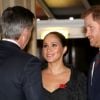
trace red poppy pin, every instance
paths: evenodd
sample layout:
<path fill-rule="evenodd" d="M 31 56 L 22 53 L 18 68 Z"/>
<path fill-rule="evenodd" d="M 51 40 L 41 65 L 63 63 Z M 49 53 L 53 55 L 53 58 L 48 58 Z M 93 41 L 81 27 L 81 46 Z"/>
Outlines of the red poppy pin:
<path fill-rule="evenodd" d="M 66 86 L 66 84 L 61 84 L 60 83 L 59 88 L 65 88 Z"/>

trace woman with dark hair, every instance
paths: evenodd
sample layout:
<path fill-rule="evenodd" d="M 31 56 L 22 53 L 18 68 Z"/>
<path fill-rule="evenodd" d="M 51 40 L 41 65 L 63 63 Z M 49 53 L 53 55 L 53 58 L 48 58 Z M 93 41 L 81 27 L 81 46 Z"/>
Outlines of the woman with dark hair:
<path fill-rule="evenodd" d="M 70 67 L 64 64 L 64 56 L 67 51 L 66 40 L 64 36 L 58 32 L 49 32 L 44 38 L 43 43 L 42 54 L 44 59 L 46 60 L 47 64 L 46 68 L 42 70 L 42 78 L 44 94 L 46 98 L 46 100 L 86 100 L 86 93 L 87 95 L 86 88 L 87 84 L 86 83 L 86 79 L 85 75 L 72 67 Z"/>

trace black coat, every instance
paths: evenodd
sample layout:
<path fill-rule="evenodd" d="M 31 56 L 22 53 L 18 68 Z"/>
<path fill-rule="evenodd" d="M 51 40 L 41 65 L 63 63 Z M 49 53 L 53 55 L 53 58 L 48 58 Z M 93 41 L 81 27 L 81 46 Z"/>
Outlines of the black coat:
<path fill-rule="evenodd" d="M 92 65 L 90 68 L 89 77 L 88 81 L 89 79 L 88 84 L 88 100 L 100 100 L 100 51 L 96 56 L 94 61 L 95 61 L 94 67 L 93 76 L 91 80 L 91 71 L 93 67 Z"/>
<path fill-rule="evenodd" d="M 11 42 L 5 41 L 0 41 L 0 100 L 42 100 L 41 95 L 41 67 L 41 63 L 38 58 L 35 57 L 31 55 L 26 53 L 20 49 L 17 45 Z"/>

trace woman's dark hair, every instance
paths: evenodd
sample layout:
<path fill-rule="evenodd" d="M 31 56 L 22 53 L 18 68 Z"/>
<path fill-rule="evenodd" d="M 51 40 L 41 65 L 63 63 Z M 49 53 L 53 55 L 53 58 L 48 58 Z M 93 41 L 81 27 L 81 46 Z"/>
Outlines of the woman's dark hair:
<path fill-rule="evenodd" d="M 66 45 L 66 39 L 63 34 L 60 33 L 55 31 L 53 31 L 49 33 L 44 37 L 44 41 L 45 39 L 48 35 L 52 34 L 56 36 L 57 36 L 61 43 L 64 48 Z"/>

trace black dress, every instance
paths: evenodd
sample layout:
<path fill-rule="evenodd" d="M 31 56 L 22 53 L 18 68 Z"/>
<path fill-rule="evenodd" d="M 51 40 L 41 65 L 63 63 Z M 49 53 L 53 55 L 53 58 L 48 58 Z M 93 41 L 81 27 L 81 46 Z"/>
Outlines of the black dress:
<path fill-rule="evenodd" d="M 86 78 L 84 74 L 80 72 L 75 69 L 71 69 L 71 74 L 70 81 L 65 84 L 61 84 L 58 89 L 52 92 L 52 93 L 47 90 L 43 88 L 43 92 L 45 96 L 45 100 L 87 100 L 87 83 Z"/>

